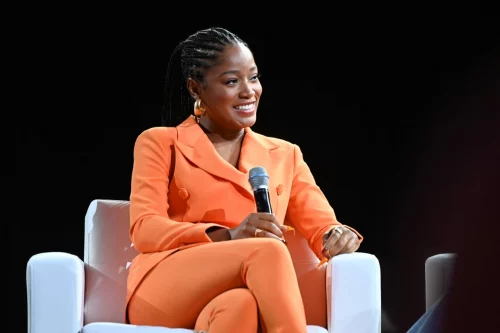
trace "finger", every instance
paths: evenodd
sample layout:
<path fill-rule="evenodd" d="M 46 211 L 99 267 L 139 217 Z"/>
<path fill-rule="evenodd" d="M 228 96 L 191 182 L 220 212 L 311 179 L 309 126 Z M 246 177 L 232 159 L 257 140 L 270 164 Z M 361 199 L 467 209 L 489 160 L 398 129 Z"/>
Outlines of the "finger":
<path fill-rule="evenodd" d="M 249 223 L 258 227 L 259 228 L 264 229 L 275 234 L 280 237 L 283 237 L 283 232 L 289 229 L 285 226 L 281 226 L 274 215 L 270 213 L 254 213 L 252 217 L 249 222 Z M 274 225 L 275 227 L 270 226 Z"/>
<path fill-rule="evenodd" d="M 324 245 L 325 248 L 331 248 L 338 240 L 343 233 L 341 230 L 340 233 L 337 229 L 338 227 L 332 229 L 327 239 L 325 240 Z"/>
<path fill-rule="evenodd" d="M 355 232 L 354 232 L 350 229 L 344 226 L 340 226 L 341 230 L 342 228 L 343 233 L 348 233 L 348 234 L 356 237 L 357 239 L 357 236 Z"/>
<path fill-rule="evenodd" d="M 346 234 L 346 241 L 344 246 L 340 251 L 339 253 L 350 253 L 355 251 L 356 249 L 356 243 L 358 243 L 358 237 L 355 235 L 350 234 Z"/>
<path fill-rule="evenodd" d="M 283 242 L 282 238 L 281 238 L 270 232 L 261 228 L 259 228 L 255 227 L 252 237 L 265 238 L 273 238 L 280 241 L 281 242 Z M 255 231 L 259 230 L 260 229 L 259 233 Z"/>
<path fill-rule="evenodd" d="M 358 249 L 360 244 L 359 241 L 359 240 L 355 234 L 354 236 L 350 238 L 344 247 L 341 251 L 341 253 L 350 253 L 354 252 Z"/>
<path fill-rule="evenodd" d="M 340 253 L 340 252 L 344 247 L 348 241 L 349 240 L 346 235 L 345 233 L 341 234 L 338 232 L 334 232 L 331 236 L 327 244 L 326 244 L 325 248 L 329 249 L 329 255 L 334 256 Z"/>
<path fill-rule="evenodd" d="M 265 230 L 268 232 L 272 233 L 278 237 L 281 238 L 283 237 L 283 233 L 277 225 L 267 220 L 262 220 L 260 219 L 255 221 L 256 222 L 251 224 L 255 226 L 256 227 Z"/>
<path fill-rule="evenodd" d="M 280 224 L 276 218 L 274 214 L 270 213 L 256 213 L 259 219 L 267 221 L 272 223 L 276 225 L 279 229 L 285 231 L 289 229 L 287 227 Z"/>
<path fill-rule="evenodd" d="M 323 254 L 325 257 L 330 258 L 334 256 L 336 254 L 332 252 L 333 247 L 340 237 L 340 233 L 336 232 L 332 230 L 329 237 L 326 240 L 324 244 L 323 250 Z"/>

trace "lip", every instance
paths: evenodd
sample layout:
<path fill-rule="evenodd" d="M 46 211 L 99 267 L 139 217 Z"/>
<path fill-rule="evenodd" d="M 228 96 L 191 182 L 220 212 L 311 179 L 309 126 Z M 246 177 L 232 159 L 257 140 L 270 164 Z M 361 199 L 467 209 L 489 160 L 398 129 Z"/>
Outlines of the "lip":
<path fill-rule="evenodd" d="M 235 107 L 248 105 L 253 104 L 257 103 L 255 102 L 257 101 L 251 101 L 249 102 L 241 103 L 233 106 L 233 108 Z"/>
<path fill-rule="evenodd" d="M 254 112 L 256 107 L 255 108 L 256 103 L 254 100 L 253 102 L 249 102 L 240 104 L 233 106 L 233 110 L 239 113 L 247 114 L 251 114 Z M 252 105 L 252 108 L 244 110 L 236 109 L 236 107 L 240 106 L 244 106 L 246 105 Z"/>

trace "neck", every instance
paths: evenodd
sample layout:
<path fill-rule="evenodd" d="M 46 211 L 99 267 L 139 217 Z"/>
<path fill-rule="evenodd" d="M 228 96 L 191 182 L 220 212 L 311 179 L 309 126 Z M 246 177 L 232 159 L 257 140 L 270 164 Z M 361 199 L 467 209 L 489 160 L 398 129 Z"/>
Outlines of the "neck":
<path fill-rule="evenodd" d="M 222 142 L 226 142 L 230 141 L 232 142 L 240 140 L 244 135 L 245 132 L 244 129 L 230 130 L 226 129 L 222 129 L 212 122 L 206 117 L 201 117 L 199 124 L 206 134 L 210 137 L 211 141 L 215 143 Z"/>

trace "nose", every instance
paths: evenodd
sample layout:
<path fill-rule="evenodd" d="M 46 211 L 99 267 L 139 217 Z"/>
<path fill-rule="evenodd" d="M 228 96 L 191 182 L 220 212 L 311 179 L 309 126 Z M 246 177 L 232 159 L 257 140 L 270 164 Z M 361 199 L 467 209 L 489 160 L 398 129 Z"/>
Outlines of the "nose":
<path fill-rule="evenodd" d="M 249 98 L 253 97 L 255 94 L 255 92 L 253 88 L 251 83 L 247 82 L 245 82 L 242 86 L 241 90 L 240 91 L 240 97 Z"/>

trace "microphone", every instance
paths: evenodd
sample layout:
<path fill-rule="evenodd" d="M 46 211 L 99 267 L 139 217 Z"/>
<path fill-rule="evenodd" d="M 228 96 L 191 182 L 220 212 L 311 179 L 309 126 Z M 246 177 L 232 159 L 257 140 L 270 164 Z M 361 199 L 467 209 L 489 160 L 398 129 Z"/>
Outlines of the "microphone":
<path fill-rule="evenodd" d="M 272 209 L 271 205 L 268 184 L 269 186 L 269 177 L 264 167 L 259 166 L 252 168 L 249 172 L 249 181 L 253 190 L 256 204 L 257 212 L 262 213 L 272 213 Z"/>

